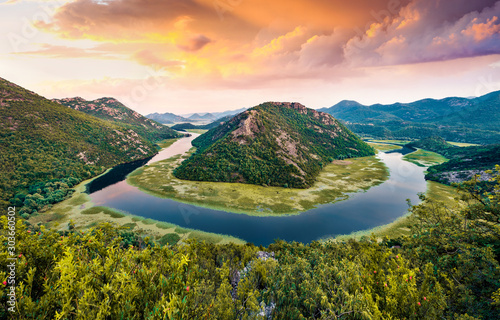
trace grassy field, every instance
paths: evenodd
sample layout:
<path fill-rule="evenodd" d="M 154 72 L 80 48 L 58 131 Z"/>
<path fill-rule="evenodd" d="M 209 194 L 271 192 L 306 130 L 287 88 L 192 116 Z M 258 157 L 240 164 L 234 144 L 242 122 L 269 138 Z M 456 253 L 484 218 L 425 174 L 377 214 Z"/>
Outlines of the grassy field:
<path fill-rule="evenodd" d="M 306 190 L 265 187 L 237 184 L 182 181 L 174 178 L 171 174 L 172 168 L 190 154 L 186 154 L 152 164 L 136 171 L 128 179 L 149 186 L 157 186 L 157 191 L 145 190 L 151 193 L 172 198 L 180 201 L 224 210 L 229 203 L 231 210 L 259 215 L 294 213 L 311 208 L 315 205 L 345 198 L 345 192 L 352 192 L 362 189 L 366 189 L 387 179 L 387 169 L 381 161 L 373 157 L 336 161 L 325 168 L 312 188 Z M 154 238 L 160 243 L 168 243 L 173 239 L 181 241 L 193 238 L 213 243 L 245 243 L 245 241 L 233 237 L 184 228 L 168 223 L 131 215 L 106 207 L 94 206 L 89 196 L 83 192 L 88 180 L 77 186 L 72 197 L 55 205 L 48 211 L 30 219 L 30 223 L 43 225 L 61 230 L 66 230 L 70 221 L 80 230 L 84 230 L 101 222 L 108 222 Z M 395 237 L 408 234 L 412 223 L 412 216 L 404 216 L 391 224 L 349 235 L 340 236 L 336 239 L 359 238 L 372 235 L 380 239 L 386 236 Z M 451 206 L 455 188 L 428 181 L 427 195 L 432 198 L 445 201 Z M 400 148 L 393 145 L 370 143 L 381 152 Z M 176 139 L 162 141 L 162 145 L 171 145 Z M 420 155 L 425 158 L 425 154 Z"/>
<path fill-rule="evenodd" d="M 447 141 L 448 143 L 453 145 L 456 146 L 461 147 L 478 146 L 478 144 L 474 144 L 466 143 L 455 142 Z"/>
<path fill-rule="evenodd" d="M 145 217 L 135 216 L 106 207 L 96 206 L 92 203 L 90 198 L 85 192 L 85 185 L 92 180 L 88 180 L 78 185 L 72 197 L 55 205 L 47 211 L 34 216 L 29 219 L 30 224 L 41 225 L 59 230 L 68 230 L 70 222 L 74 224 L 77 230 L 85 230 L 96 225 L 101 222 L 108 222 L 120 227 L 132 230 L 143 236 L 149 236 L 161 243 L 165 243 L 166 239 L 177 239 L 181 242 L 188 239 L 196 239 L 213 243 L 236 243 L 243 244 L 247 242 L 234 237 L 204 232 L 197 230 L 182 228 L 173 224 L 144 218 Z"/>
<path fill-rule="evenodd" d="M 203 134 L 207 132 L 209 130 L 203 129 L 186 129 L 187 132 L 195 133 L 199 134 Z"/>
<path fill-rule="evenodd" d="M 238 213 L 263 216 L 281 214 L 295 214 L 309 210 L 320 204 L 330 203 L 347 198 L 346 194 L 361 190 L 365 190 L 386 180 L 388 176 L 388 171 L 385 165 L 375 157 L 367 157 L 334 162 L 325 167 L 319 176 L 316 183 L 310 189 L 296 189 L 258 186 L 249 184 L 204 182 L 181 180 L 174 177 L 172 172 L 186 156 L 178 156 L 151 164 L 135 171 L 127 177 L 127 182 L 152 195 L 173 199 L 177 201 L 215 209 Z"/>
<path fill-rule="evenodd" d="M 401 147 L 396 145 L 379 143 L 368 142 L 369 146 L 370 145 L 379 151 L 386 152 L 386 151 L 390 151 L 398 149 L 401 149 Z"/>
<path fill-rule="evenodd" d="M 369 139 L 366 141 L 376 143 L 381 143 L 388 144 L 386 143 L 393 144 L 398 144 L 403 145 L 412 142 L 411 140 L 377 140 Z"/>
<path fill-rule="evenodd" d="M 405 155 L 403 159 L 410 162 L 422 167 L 428 167 L 434 165 L 440 164 L 444 162 L 448 161 L 448 159 L 436 153 L 420 149 L 412 153 Z"/>
<path fill-rule="evenodd" d="M 164 149 L 170 146 L 175 142 L 179 140 L 179 138 L 174 138 L 176 139 L 167 139 L 162 141 L 156 144 L 162 149 Z"/>

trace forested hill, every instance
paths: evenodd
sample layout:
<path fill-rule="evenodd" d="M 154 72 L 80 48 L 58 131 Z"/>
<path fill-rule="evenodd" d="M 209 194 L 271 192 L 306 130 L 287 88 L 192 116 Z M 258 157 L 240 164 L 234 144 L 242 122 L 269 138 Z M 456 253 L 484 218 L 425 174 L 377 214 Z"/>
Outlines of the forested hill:
<path fill-rule="evenodd" d="M 352 133 L 343 125 L 330 115 L 310 109 L 298 103 L 290 103 L 268 102 L 250 109 L 238 115 L 194 140 L 193 144 L 198 152 L 186 160 L 173 172 L 178 178 L 191 180 L 237 182 L 242 183 L 302 188 L 311 186 L 322 167 L 335 159 L 341 159 L 371 155 L 375 154 L 374 150 Z"/>
<path fill-rule="evenodd" d="M 486 171 L 494 169 L 496 165 L 500 164 L 500 144 L 494 144 L 482 146 L 456 147 L 450 144 L 440 137 L 430 137 L 425 139 L 410 143 L 406 146 L 419 148 L 435 152 L 444 156 L 450 160 L 444 163 L 430 167 L 426 175 L 426 179 L 432 180 L 447 184 L 454 183 L 459 183 L 470 179 L 476 174 L 480 175 L 480 180 L 486 180 L 492 177 Z"/>
<path fill-rule="evenodd" d="M 213 122 L 210 123 L 205 125 L 196 125 L 189 123 L 182 123 L 172 126 L 172 130 L 173 129 L 180 131 L 185 131 L 189 129 L 196 129 L 209 130 L 223 124 L 228 121 L 234 117 L 234 115 L 229 115 L 218 119 Z"/>
<path fill-rule="evenodd" d="M 360 104 L 354 101 L 343 101 L 329 108 L 319 110 L 330 114 L 339 119 L 348 123 L 348 127 L 356 133 L 379 138 L 420 139 L 432 136 L 440 136 L 452 141 L 484 144 L 500 142 L 500 90 L 480 97 L 470 99 L 466 98 L 452 97 L 439 100 L 433 99 L 426 99 L 408 103 L 396 103 L 388 105 L 376 104 L 368 106 Z"/>
<path fill-rule="evenodd" d="M 62 200 L 72 185 L 83 179 L 91 177 L 116 164 L 138 160 L 155 154 L 157 150 L 153 144 L 140 136 L 134 131 L 58 104 L 1 78 L 0 80 L 0 203 L 5 206 L 9 199 L 18 206 L 26 205 L 28 212 L 42 209 L 45 205 Z"/>
<path fill-rule="evenodd" d="M 130 109 L 114 98 L 102 98 L 91 101 L 78 97 L 73 98 L 53 99 L 54 101 L 71 108 L 88 114 L 108 121 L 114 122 L 128 129 L 132 129 L 138 134 L 151 141 L 157 141 L 172 138 L 179 136 L 177 132 L 168 127 L 153 120 L 149 119 Z"/>

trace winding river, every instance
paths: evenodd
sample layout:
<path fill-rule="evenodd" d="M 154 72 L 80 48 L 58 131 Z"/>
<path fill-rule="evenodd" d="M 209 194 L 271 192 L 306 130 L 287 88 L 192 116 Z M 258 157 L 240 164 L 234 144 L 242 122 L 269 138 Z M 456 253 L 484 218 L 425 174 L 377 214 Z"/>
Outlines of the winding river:
<path fill-rule="evenodd" d="M 347 200 L 321 206 L 297 215 L 274 217 L 262 217 L 239 214 L 199 207 L 182 203 L 169 199 L 159 198 L 145 193 L 125 181 L 127 174 L 146 164 L 158 161 L 183 153 L 191 148 L 191 141 L 198 135 L 194 134 L 190 137 L 181 139 L 151 158 L 133 163 L 118 166 L 88 184 L 87 191 L 96 205 L 109 207 L 135 215 L 175 224 L 184 227 L 215 233 L 231 235 L 258 245 L 267 245 L 277 239 L 307 243 L 323 238 L 369 229 L 389 223 L 406 214 L 408 208 L 406 198 L 415 204 L 419 202 L 418 193 L 427 190 L 424 175 L 425 169 L 402 159 L 403 155 L 411 150 L 403 149 L 399 152 L 384 153 L 380 152 L 377 156 L 386 164 L 390 171 L 390 176 L 387 181 L 364 192 L 352 193 Z"/>

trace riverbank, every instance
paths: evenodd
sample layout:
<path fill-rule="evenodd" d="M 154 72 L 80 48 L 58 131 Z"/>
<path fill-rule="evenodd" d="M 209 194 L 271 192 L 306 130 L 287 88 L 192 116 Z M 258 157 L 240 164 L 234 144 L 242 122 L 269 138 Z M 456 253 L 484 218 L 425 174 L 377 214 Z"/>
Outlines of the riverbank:
<path fill-rule="evenodd" d="M 411 214 L 407 212 L 407 214 L 397 219 L 392 223 L 346 235 L 340 235 L 334 238 L 338 241 L 344 241 L 348 239 L 356 239 L 358 240 L 363 237 L 368 237 L 372 236 L 379 240 L 379 241 L 385 237 L 394 238 L 410 235 L 411 227 L 415 222 L 415 220 Z M 453 187 L 432 181 L 427 181 L 426 195 L 430 200 L 440 201 L 445 205 L 451 208 L 457 204 L 455 198 L 457 195 L 457 189 Z M 403 159 L 419 166 L 426 167 L 448 161 L 446 158 L 436 153 L 421 149 L 419 149 L 412 153 L 405 155 Z"/>
<path fill-rule="evenodd" d="M 126 230 L 133 231 L 143 236 L 148 236 L 158 241 L 162 241 L 162 238 L 174 239 L 180 243 L 189 239 L 195 239 L 219 244 L 230 243 L 245 244 L 245 241 L 234 237 L 205 232 L 193 229 L 183 228 L 166 222 L 158 221 L 128 214 L 111 208 L 95 206 L 90 197 L 86 192 L 86 185 L 109 171 L 108 170 L 101 175 L 82 182 L 74 187 L 74 192 L 71 197 L 54 205 L 48 210 L 30 218 L 28 222 L 34 225 L 44 225 L 45 227 L 63 231 L 69 229 L 69 223 L 73 224 L 76 229 L 84 231 L 100 223 L 104 222 L 111 223 Z M 164 147 L 168 147 L 179 139 L 169 139 L 158 144 Z"/>
<path fill-rule="evenodd" d="M 139 168 L 127 177 L 127 183 L 138 188 L 142 191 L 157 197 L 166 198 L 185 203 L 212 209 L 257 216 L 265 216 L 298 214 L 314 208 L 320 205 L 348 199 L 348 193 L 359 192 L 380 184 L 387 180 L 389 173 L 387 168 L 383 162 L 375 156 L 343 160 L 337 160 L 326 166 L 319 175 L 316 182 L 310 189 L 297 189 L 273 187 L 267 187 L 245 184 L 180 180 L 173 176 L 173 171 L 190 153 L 180 155 Z"/>
<path fill-rule="evenodd" d="M 181 242 L 191 238 L 207 241 L 213 243 L 245 243 L 245 241 L 232 237 L 189 229 L 182 228 L 172 224 L 130 215 L 105 207 L 95 206 L 90 197 L 84 193 L 84 187 L 91 179 L 77 186 L 75 194 L 71 198 L 55 206 L 48 212 L 34 218 L 30 222 L 36 224 L 40 223 L 61 230 L 67 229 L 70 221 L 79 229 L 85 229 L 93 226 L 100 222 L 110 222 L 143 235 L 151 236 L 158 241 L 173 239 Z M 353 159 L 345 161 L 336 161 L 327 167 L 318 180 L 320 184 L 313 195 L 319 198 L 323 191 L 333 192 L 325 187 L 326 183 L 333 184 L 338 188 L 348 185 L 352 187 L 352 182 L 356 179 L 366 183 L 361 178 L 368 176 L 373 177 L 373 172 L 388 173 L 384 163 L 373 157 Z M 408 217 L 403 217 L 388 225 L 342 237 L 360 237 L 373 233 L 380 238 L 384 235 L 396 236 L 408 233 L 411 222 Z M 158 169 L 166 170 L 169 165 L 175 167 L 171 161 L 180 161 L 189 154 L 175 156 L 141 168 L 149 174 L 150 178 L 165 179 L 157 171 L 152 169 L 158 166 Z M 291 196 L 282 192 L 295 191 L 303 192 L 308 190 L 302 190 L 278 188 L 267 188 L 258 186 L 242 185 L 240 186 L 258 188 L 267 192 L 261 195 L 261 201 L 271 194 L 268 190 L 277 189 L 284 202 Z M 400 148 L 398 146 L 383 144 L 373 144 L 379 151 L 387 151 Z M 266 210 L 266 206 L 260 206 L 254 215 L 279 216 Z M 218 197 L 216 190 L 204 190 L 197 186 L 197 192 L 207 192 L 203 196 Z M 327 198 L 328 193 L 323 193 L 324 199 L 331 203 L 333 198 Z M 163 180 L 160 186 L 168 187 L 170 182 Z M 436 191 L 431 191 L 432 186 L 428 184 L 427 192 L 436 193 Z M 299 205 L 312 204 L 298 200 Z M 339 195 L 333 200 L 341 200 Z M 191 182 L 196 184 L 201 182 Z"/>

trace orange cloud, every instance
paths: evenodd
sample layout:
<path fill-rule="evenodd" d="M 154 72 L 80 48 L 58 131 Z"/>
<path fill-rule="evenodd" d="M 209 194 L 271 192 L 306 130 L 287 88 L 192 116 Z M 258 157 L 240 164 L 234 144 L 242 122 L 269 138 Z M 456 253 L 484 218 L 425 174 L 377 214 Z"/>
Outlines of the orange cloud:
<path fill-rule="evenodd" d="M 18 52 L 15 54 L 24 55 L 37 55 L 44 56 L 52 58 L 81 58 L 104 59 L 111 59 L 124 58 L 113 52 L 108 52 L 94 48 L 87 49 L 65 46 L 60 46 L 48 44 L 41 44 L 39 50 L 26 51 L 22 52 Z"/>
<path fill-rule="evenodd" d="M 499 33 L 500 31 L 500 24 L 498 24 L 499 17 L 495 16 L 490 19 L 488 19 L 486 23 L 478 23 L 478 18 L 475 18 L 471 23 L 472 25 L 467 29 L 462 31 L 463 34 L 473 37 L 477 43 Z"/>
<path fill-rule="evenodd" d="M 193 36 L 189 38 L 181 41 L 177 44 L 177 47 L 185 51 L 191 52 L 195 52 L 201 49 L 212 41 L 212 40 L 205 36 L 201 34 Z"/>
<path fill-rule="evenodd" d="M 168 69 L 183 67 L 185 62 L 177 60 L 169 60 L 163 59 L 157 56 L 149 50 L 145 49 L 140 51 L 133 54 L 133 59 L 142 65 L 151 66 L 157 69 L 167 68 Z"/>

